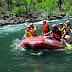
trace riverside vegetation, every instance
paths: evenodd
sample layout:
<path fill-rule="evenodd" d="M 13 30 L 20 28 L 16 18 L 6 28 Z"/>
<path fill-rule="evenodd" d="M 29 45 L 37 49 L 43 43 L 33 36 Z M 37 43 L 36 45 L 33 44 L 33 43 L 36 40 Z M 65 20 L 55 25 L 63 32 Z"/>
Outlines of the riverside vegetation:
<path fill-rule="evenodd" d="M 0 0 L 0 25 L 12 24 L 16 24 L 28 21 L 28 22 L 32 22 L 41 20 L 42 18 L 49 19 L 57 19 L 58 17 L 58 19 L 66 17 L 72 17 L 72 0 Z"/>

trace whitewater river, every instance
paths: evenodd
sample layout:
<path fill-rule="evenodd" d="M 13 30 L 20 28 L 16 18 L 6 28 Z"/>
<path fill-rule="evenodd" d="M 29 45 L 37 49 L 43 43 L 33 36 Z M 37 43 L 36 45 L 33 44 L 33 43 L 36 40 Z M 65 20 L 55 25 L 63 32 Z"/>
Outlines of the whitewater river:
<path fill-rule="evenodd" d="M 16 45 L 19 44 L 19 40 L 21 40 L 24 34 L 25 26 L 28 24 L 26 23 L 22 23 L 24 24 L 12 25 L 0 26 L 0 72 L 72 72 L 72 51 L 48 51 L 49 50 L 41 51 L 34 52 L 31 50 L 26 50 L 22 48 L 21 50 L 17 50 Z M 63 22 L 67 20 L 68 19 L 65 19 L 61 20 L 56 20 L 48 21 L 49 25 L 50 23 L 50 28 L 53 23 L 60 24 L 58 23 Z M 41 26 L 42 24 L 42 22 L 36 22 L 38 23 L 33 23 L 37 26 Z M 69 19 L 71 23 L 72 23 L 72 19 Z M 40 33 L 41 31 L 39 30 L 36 32 Z"/>

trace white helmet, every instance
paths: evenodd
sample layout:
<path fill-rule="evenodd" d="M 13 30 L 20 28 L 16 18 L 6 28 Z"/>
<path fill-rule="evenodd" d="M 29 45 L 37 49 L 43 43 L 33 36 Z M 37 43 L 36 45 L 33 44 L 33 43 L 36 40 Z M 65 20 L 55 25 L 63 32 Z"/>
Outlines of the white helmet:
<path fill-rule="evenodd" d="M 70 35 L 66 35 L 65 37 L 68 41 L 69 40 L 71 39 Z"/>
<path fill-rule="evenodd" d="M 58 25 L 54 24 L 53 23 L 52 27 L 56 27 Z"/>
<path fill-rule="evenodd" d="M 28 28 L 30 28 L 29 24 L 27 27 Z"/>

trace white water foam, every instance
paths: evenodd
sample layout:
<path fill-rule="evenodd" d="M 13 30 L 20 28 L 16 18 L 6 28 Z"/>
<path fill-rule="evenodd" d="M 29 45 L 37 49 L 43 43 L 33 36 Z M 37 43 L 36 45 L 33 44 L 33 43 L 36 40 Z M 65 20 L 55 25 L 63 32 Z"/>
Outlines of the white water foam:
<path fill-rule="evenodd" d="M 30 53 L 31 55 L 35 55 L 39 56 L 43 54 L 43 52 L 41 51 L 37 53 Z"/>
<path fill-rule="evenodd" d="M 24 24 L 19 24 L 17 25 L 9 25 L 1 27 L 0 26 L 0 30 L 1 34 L 3 32 L 16 32 L 20 30 L 25 28 Z"/>
<path fill-rule="evenodd" d="M 23 51 L 27 50 L 23 48 L 25 47 L 20 46 L 20 41 L 17 37 L 17 39 L 13 40 L 12 44 L 10 45 L 12 49 L 11 51 L 13 52 L 16 51 Z"/>

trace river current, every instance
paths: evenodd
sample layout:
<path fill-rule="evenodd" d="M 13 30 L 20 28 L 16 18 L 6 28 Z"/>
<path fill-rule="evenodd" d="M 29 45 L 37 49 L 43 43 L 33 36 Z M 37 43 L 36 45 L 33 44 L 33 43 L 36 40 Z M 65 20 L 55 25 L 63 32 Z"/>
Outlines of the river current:
<path fill-rule="evenodd" d="M 34 52 L 31 50 L 26 50 L 22 48 L 20 49 L 22 50 L 17 50 L 16 47 L 16 45 L 20 43 L 20 41 L 22 38 L 23 37 L 25 28 L 28 23 L 24 23 L 22 24 L 12 25 L 0 26 L 0 72 L 72 72 L 72 51 L 47 51 L 49 50 L 39 51 Z M 58 24 L 61 22 L 65 22 L 67 19 L 63 19 L 61 20 L 56 20 L 48 21 L 48 22 L 50 25 L 51 28 L 51 25 L 55 23 Z M 37 26 L 41 26 L 42 24 L 42 22 L 35 22 L 37 23 L 33 23 Z M 40 30 L 36 31 L 38 32 L 39 35 L 41 31 Z M 72 19 L 69 19 L 67 20 L 71 20 L 70 21 L 72 25 Z"/>

